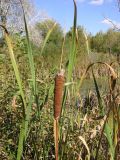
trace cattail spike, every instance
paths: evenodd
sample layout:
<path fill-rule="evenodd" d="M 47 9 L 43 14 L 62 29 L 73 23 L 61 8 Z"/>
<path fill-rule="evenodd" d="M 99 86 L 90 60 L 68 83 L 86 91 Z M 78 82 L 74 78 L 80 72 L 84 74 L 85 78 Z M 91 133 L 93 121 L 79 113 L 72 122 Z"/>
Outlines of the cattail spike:
<path fill-rule="evenodd" d="M 60 117 L 61 109 L 62 100 L 62 96 L 64 84 L 64 70 L 61 70 L 60 73 L 57 74 L 55 78 L 55 83 L 54 98 L 54 118 L 57 119 Z"/>

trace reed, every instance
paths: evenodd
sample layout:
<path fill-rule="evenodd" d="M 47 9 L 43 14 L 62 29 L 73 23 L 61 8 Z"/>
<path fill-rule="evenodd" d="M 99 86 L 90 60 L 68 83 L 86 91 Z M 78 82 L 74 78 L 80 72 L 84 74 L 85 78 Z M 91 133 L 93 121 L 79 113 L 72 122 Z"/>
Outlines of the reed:
<path fill-rule="evenodd" d="M 17 61 L 15 57 L 14 49 L 12 43 L 11 37 L 7 30 L 4 26 L 0 25 L 3 29 L 5 38 L 9 53 L 10 58 L 14 72 L 17 82 L 20 95 L 20 106 L 22 106 L 22 115 L 19 116 L 22 120 L 21 124 L 19 124 L 20 131 L 18 143 L 16 146 L 17 152 L 13 159 L 21 160 L 25 154 L 25 143 L 29 145 L 31 150 L 30 155 L 35 154 L 34 159 L 45 159 L 43 160 L 55 158 L 56 160 L 69 159 L 89 159 L 87 160 L 94 159 L 96 160 L 104 158 L 101 154 L 103 150 L 102 145 L 102 138 L 106 137 L 106 141 L 108 150 L 107 156 L 108 154 L 112 160 L 116 159 L 119 153 L 120 137 L 120 107 L 117 101 L 119 94 L 115 94 L 117 81 L 118 77 L 112 63 L 110 64 L 103 62 L 97 62 L 93 63 L 92 61 L 88 59 L 89 64 L 84 71 L 82 76 L 79 78 L 73 77 L 73 73 L 75 69 L 76 61 L 75 61 L 77 53 L 78 38 L 77 31 L 77 7 L 76 2 L 77 1 L 73 0 L 74 6 L 74 17 L 72 35 L 72 41 L 70 51 L 68 58 L 68 63 L 67 67 L 64 67 L 64 48 L 66 37 L 64 37 L 62 47 L 62 52 L 60 62 L 60 68 L 59 73 L 55 77 L 55 81 L 53 78 L 55 73 L 48 73 L 45 69 L 43 64 L 43 71 L 40 76 L 44 79 L 44 72 L 46 80 L 36 79 L 36 72 L 34 58 L 31 44 L 29 36 L 28 28 L 25 14 L 23 5 L 22 7 L 23 11 L 23 16 L 25 27 L 26 38 L 27 46 L 27 51 L 29 63 L 30 77 L 30 82 L 29 95 L 27 95 L 23 89 L 23 84 L 19 70 Z M 108 74 L 106 76 L 109 80 L 109 85 L 108 90 L 105 94 L 109 94 L 108 103 L 109 104 L 105 104 L 104 98 L 101 91 L 96 78 L 95 70 L 98 63 L 101 70 L 102 67 L 106 68 Z M 93 81 L 95 97 L 97 100 L 97 106 L 92 105 L 93 109 L 89 109 L 90 105 L 90 94 L 93 88 L 89 90 L 88 96 L 85 92 L 85 98 L 87 97 L 87 102 L 86 106 L 83 103 L 83 97 L 80 95 L 84 93 L 85 88 L 81 89 L 85 80 L 89 81 L 92 79 Z M 56 22 L 49 30 L 41 47 L 40 56 L 43 54 L 43 51 L 52 32 L 56 26 Z M 88 38 L 85 32 L 84 32 L 86 47 L 86 51 L 89 56 L 91 53 L 88 42 Z M 15 115 L 17 111 L 16 102 L 16 98 L 13 98 L 12 104 L 15 109 Z M 90 79 L 85 79 L 88 73 L 91 75 Z M 82 110 L 87 106 L 86 113 Z M 38 94 L 39 88 L 42 93 Z M 66 72 L 62 69 L 62 68 L 66 68 Z M 51 105 L 54 100 L 54 106 Z M 38 86 L 38 84 L 42 85 L 44 86 Z M 32 106 L 34 111 L 32 112 Z M 65 76 L 66 78 L 66 84 L 65 81 Z M 52 72 L 54 69 L 52 67 Z M 22 0 L 21 3 L 22 6 Z"/>
<path fill-rule="evenodd" d="M 55 149 L 55 159 L 58 160 L 59 147 L 58 143 L 59 139 L 59 120 L 61 112 L 62 98 L 64 86 L 64 70 L 61 70 L 60 73 L 57 74 L 55 78 L 55 82 L 54 97 L 54 133 Z"/>
<path fill-rule="evenodd" d="M 74 6 L 74 18 L 73 22 L 72 35 L 72 43 L 70 49 L 70 51 L 68 59 L 67 75 L 66 80 L 68 84 L 72 84 L 71 82 L 72 78 L 73 70 L 75 66 L 75 60 L 77 52 L 77 7 L 76 2 L 77 1 L 73 0 Z M 64 108 L 67 97 L 68 91 L 68 86 L 70 85 L 66 85 L 64 91 L 62 105 L 62 110 L 61 114 L 64 115 Z M 63 47 L 64 45 L 64 40 L 63 42 Z"/>
<path fill-rule="evenodd" d="M 0 26 L 4 29 L 4 34 L 5 38 L 8 48 L 11 61 L 14 71 L 16 77 L 20 92 L 20 94 L 23 105 L 22 104 L 23 110 L 23 120 L 20 131 L 19 140 L 18 149 L 17 160 L 20 160 L 22 155 L 23 149 L 23 145 L 26 134 L 26 132 L 27 132 L 25 127 L 26 127 L 25 121 L 26 121 L 27 106 L 24 93 L 22 87 L 22 81 L 20 77 L 20 73 L 19 72 L 17 63 L 14 55 L 12 43 L 10 36 L 7 30 L 4 26 Z"/>

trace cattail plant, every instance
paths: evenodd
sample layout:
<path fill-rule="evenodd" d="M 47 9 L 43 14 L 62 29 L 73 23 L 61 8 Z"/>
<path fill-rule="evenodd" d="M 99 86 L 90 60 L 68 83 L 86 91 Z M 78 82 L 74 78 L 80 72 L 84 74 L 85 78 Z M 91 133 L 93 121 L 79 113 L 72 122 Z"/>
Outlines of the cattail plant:
<path fill-rule="evenodd" d="M 59 125 L 59 121 L 58 123 L 60 116 L 61 112 L 62 98 L 63 91 L 64 85 L 64 70 L 60 70 L 60 73 L 57 74 L 55 78 L 55 82 L 54 97 L 54 133 L 55 149 L 55 159 L 58 160 L 58 153 L 59 147 L 58 143 L 59 139 L 59 127 L 58 129 Z"/>

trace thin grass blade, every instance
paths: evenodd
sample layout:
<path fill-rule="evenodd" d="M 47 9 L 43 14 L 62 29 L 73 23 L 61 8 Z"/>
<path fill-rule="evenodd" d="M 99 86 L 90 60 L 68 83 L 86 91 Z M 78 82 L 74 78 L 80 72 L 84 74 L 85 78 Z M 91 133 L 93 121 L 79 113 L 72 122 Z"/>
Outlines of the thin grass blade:
<path fill-rule="evenodd" d="M 32 82 L 33 84 L 32 86 L 33 90 L 35 96 L 36 94 L 36 80 L 35 71 L 34 60 L 33 56 L 32 49 L 29 36 L 28 28 L 25 14 L 24 8 L 21 0 L 20 0 L 22 8 L 23 14 L 24 23 L 26 35 L 27 40 L 27 44 L 28 56 L 29 60 L 30 68 L 32 78 Z"/>
<path fill-rule="evenodd" d="M 55 28 L 57 23 L 55 22 L 53 26 L 51 27 L 53 28 L 50 28 L 46 36 L 42 46 L 40 55 L 42 55 L 47 42 L 51 34 Z"/>

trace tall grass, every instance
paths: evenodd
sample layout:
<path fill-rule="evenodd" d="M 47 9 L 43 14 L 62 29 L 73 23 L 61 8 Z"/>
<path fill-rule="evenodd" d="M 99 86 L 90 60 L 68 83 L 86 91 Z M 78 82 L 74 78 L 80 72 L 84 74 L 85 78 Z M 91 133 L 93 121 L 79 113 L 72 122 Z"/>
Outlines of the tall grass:
<path fill-rule="evenodd" d="M 69 56 L 68 72 L 67 77 L 67 82 L 70 82 L 72 77 L 72 73 L 74 68 L 75 60 L 77 48 L 76 47 L 76 42 L 77 34 L 76 36 L 77 32 L 77 9 L 76 2 L 77 1 L 73 0 L 74 4 L 74 19 L 72 31 L 72 43 Z"/>
<path fill-rule="evenodd" d="M 0 25 L 4 30 L 5 39 L 7 44 L 11 61 L 14 71 L 17 81 L 20 92 L 21 99 L 23 108 L 23 118 L 20 129 L 20 132 L 18 146 L 17 155 L 16 159 L 19 160 L 21 159 L 23 153 L 24 145 L 28 136 L 29 132 L 29 125 L 31 117 L 31 111 L 33 103 L 34 101 L 35 103 L 38 101 L 37 98 L 37 88 L 36 81 L 35 66 L 34 59 L 32 51 L 32 49 L 29 36 L 28 28 L 27 24 L 26 19 L 24 8 L 21 0 L 20 1 L 23 13 L 23 16 L 25 28 L 26 38 L 27 46 L 27 50 L 28 54 L 29 62 L 31 77 L 32 84 L 30 88 L 31 88 L 30 98 L 29 96 L 28 99 L 29 103 L 27 105 L 25 94 L 23 90 L 23 86 L 18 67 L 18 65 L 15 58 L 13 48 L 12 42 L 9 34 L 6 28 L 2 25 Z M 56 25 L 56 22 L 50 30 L 49 30 L 43 44 L 43 46 L 41 50 L 41 55 L 49 38 L 52 32 Z"/>
<path fill-rule="evenodd" d="M 11 60 L 11 61 L 14 71 L 16 77 L 20 92 L 21 98 L 23 103 L 22 107 L 23 105 L 23 115 L 24 119 L 22 123 L 21 128 L 19 139 L 18 150 L 17 158 L 18 160 L 21 159 L 22 154 L 23 150 L 23 145 L 24 139 L 26 135 L 27 132 L 25 126 L 26 120 L 27 106 L 24 93 L 22 88 L 23 86 L 22 87 L 22 82 L 20 76 L 19 70 L 18 69 L 17 62 L 16 62 L 13 50 L 13 48 L 10 36 L 7 30 L 7 29 L 2 26 L 4 30 L 5 39 L 8 47 L 9 53 Z"/>
<path fill-rule="evenodd" d="M 65 76 L 62 69 L 63 57 L 63 51 L 65 40 L 65 36 L 64 38 L 62 48 L 62 53 L 60 63 L 60 70 L 55 79 L 54 101 L 54 117 L 53 115 L 53 107 L 49 108 L 45 107 L 49 94 L 51 94 L 53 99 L 53 83 L 52 85 L 52 90 L 47 83 L 46 85 L 43 96 L 43 100 L 39 105 L 38 94 L 38 86 L 36 78 L 36 72 L 34 58 L 30 40 L 26 18 L 24 8 L 21 0 L 21 4 L 23 11 L 23 16 L 24 20 L 26 37 L 27 45 L 27 50 L 29 62 L 30 74 L 31 80 L 30 93 L 28 97 L 26 95 L 24 90 L 23 92 L 23 86 L 19 71 L 17 62 L 14 55 L 12 42 L 9 34 L 6 28 L 1 25 L 4 30 L 5 39 L 8 47 L 9 54 L 14 71 L 20 93 L 21 102 L 23 108 L 22 117 L 22 122 L 20 125 L 20 129 L 19 140 L 17 148 L 17 154 L 16 159 L 18 160 L 22 159 L 25 144 L 30 132 L 31 128 L 31 123 L 35 123 L 36 127 L 33 133 L 40 136 L 40 142 L 35 142 L 38 140 L 34 138 L 34 135 L 31 136 L 34 153 L 37 160 L 42 159 L 47 159 L 55 157 L 56 160 L 69 159 L 79 159 L 77 160 L 87 159 L 89 160 L 93 158 L 96 160 L 103 156 L 101 156 L 101 148 L 102 138 L 105 136 L 107 139 L 108 146 L 108 150 L 111 160 L 115 160 L 118 154 L 118 149 L 120 134 L 120 109 L 116 103 L 116 99 L 118 95 L 116 97 L 115 91 L 116 85 L 117 75 L 115 71 L 112 66 L 107 63 L 103 62 L 98 62 L 92 63 L 89 59 L 89 66 L 87 66 L 83 74 L 79 79 L 77 84 L 76 76 L 73 81 L 73 72 L 75 68 L 76 62 L 75 60 L 77 52 L 78 39 L 77 30 L 77 7 L 76 2 L 77 1 L 73 0 L 74 6 L 74 18 L 72 32 L 72 43 L 68 59 L 68 66 L 66 70 L 66 84 L 65 81 Z M 83 108 L 81 92 L 81 88 L 88 72 L 91 72 L 95 89 L 96 96 L 98 104 L 96 108 L 97 112 L 88 109 L 86 113 L 83 113 Z M 105 103 L 94 72 L 98 63 L 100 67 L 104 65 L 108 71 L 110 85 L 109 86 L 109 92 L 108 107 Z M 48 32 L 41 48 L 40 54 L 42 55 L 43 51 L 52 32 L 55 29 L 56 23 L 55 23 Z M 98 126 L 96 120 L 103 119 L 99 131 L 95 130 L 93 136 L 96 141 L 92 143 L 96 147 L 92 149 L 91 141 L 94 139 L 90 137 L 93 131 L 94 127 Z M 39 113 L 36 121 L 31 119 L 31 115 L 32 111 L 33 103 L 39 108 Z M 86 51 L 89 56 L 91 52 L 89 46 L 88 39 L 85 33 L 84 34 L 86 42 Z M 91 117 L 95 114 L 97 114 L 97 117 Z M 39 148 L 39 143 L 41 143 L 41 148 Z M 52 124 L 54 118 L 54 127 Z M 54 129 L 54 136 L 53 135 L 53 127 Z M 39 123 L 36 125 L 37 121 Z M 89 107 L 89 104 L 86 105 Z"/>
<path fill-rule="evenodd" d="M 73 0 L 74 6 L 74 18 L 73 22 L 72 35 L 72 44 L 70 50 L 68 61 L 67 77 L 66 79 L 68 84 L 71 84 L 70 81 L 71 83 L 73 71 L 75 63 L 75 59 L 77 51 L 77 43 L 76 45 L 77 39 L 77 9 L 76 2 L 77 1 Z M 63 99 L 62 104 L 62 109 L 61 113 L 64 114 L 64 107 L 66 100 L 68 92 L 68 85 L 66 85 L 64 91 Z"/>

